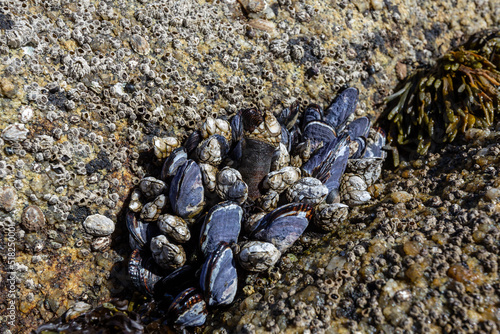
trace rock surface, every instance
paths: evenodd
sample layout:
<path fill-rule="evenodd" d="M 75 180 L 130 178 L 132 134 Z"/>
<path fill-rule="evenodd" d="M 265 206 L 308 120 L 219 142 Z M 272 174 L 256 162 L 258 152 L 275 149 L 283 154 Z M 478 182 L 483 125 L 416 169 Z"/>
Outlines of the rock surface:
<path fill-rule="evenodd" d="M 499 25 L 500 7 L 497 1 L 326 1 L 251 1 L 243 8 L 239 1 L 169 1 L 54 2 L 26 3 L 14 0 L 0 6 L 0 24 L 0 188 L 15 196 L 1 197 L 0 221 L 20 222 L 25 207 L 36 204 L 46 218 L 39 228 L 17 228 L 15 265 L 9 267 L 7 253 L 0 257 L 3 266 L 17 273 L 15 299 L 8 297 L 9 289 L 0 289 L 0 316 L 6 317 L 10 300 L 17 308 L 15 324 L 0 323 L 1 332 L 29 331 L 84 302 L 94 307 L 115 297 L 131 299 L 125 282 L 128 240 L 121 211 L 132 187 L 157 169 L 152 143 L 154 136 L 183 138 L 209 116 L 226 118 L 249 104 L 275 112 L 297 100 L 325 105 L 345 84 L 361 89 L 357 116 L 378 114 L 396 82 L 419 66 L 426 65 L 475 31 Z M 383 179 L 369 188 L 372 202 L 350 213 L 350 223 L 327 235 L 305 235 L 300 245 L 286 253 L 278 271 L 249 276 L 233 307 L 212 313 L 206 332 L 225 327 L 229 331 L 295 331 L 299 329 L 331 331 L 425 331 L 428 325 L 440 332 L 461 329 L 496 331 L 498 315 L 498 191 L 498 127 L 489 133 L 469 132 L 463 146 L 449 146 L 441 153 L 416 160 L 397 171 L 384 171 Z M 112 248 L 106 239 L 89 238 L 83 226 L 87 216 L 102 214 L 117 222 Z M 390 195 L 399 190 L 413 195 L 406 202 L 394 203 Z M 7 249 L 7 233 L 1 230 L 0 249 Z M 94 313 L 105 319 L 109 309 L 101 306 Z"/>

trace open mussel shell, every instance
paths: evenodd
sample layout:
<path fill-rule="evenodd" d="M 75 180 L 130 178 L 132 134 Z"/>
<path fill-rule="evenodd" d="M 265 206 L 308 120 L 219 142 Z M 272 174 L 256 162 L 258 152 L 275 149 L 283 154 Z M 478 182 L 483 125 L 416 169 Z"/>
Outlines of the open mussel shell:
<path fill-rule="evenodd" d="M 226 201 L 216 205 L 210 210 L 206 216 L 201 230 L 200 241 L 200 247 L 203 253 L 207 256 L 215 250 L 220 242 L 233 243 L 237 241 L 241 228 L 241 223 L 243 215 L 243 209 L 236 203 L 230 201 Z"/>
<path fill-rule="evenodd" d="M 184 147 L 179 147 L 173 151 L 165 161 L 162 168 L 161 173 L 161 179 L 166 182 L 173 177 L 176 173 L 179 167 L 184 164 L 187 160 L 187 153 Z"/>
<path fill-rule="evenodd" d="M 132 281 L 135 287 L 145 294 L 151 296 L 154 294 L 154 289 L 156 284 L 161 278 L 161 276 L 155 274 L 148 269 L 149 266 L 145 264 L 140 251 L 136 248 L 131 254 L 128 267 L 128 271 Z"/>
<path fill-rule="evenodd" d="M 237 280 L 238 280 L 233 253 L 229 245 L 224 242 L 220 242 L 215 249 L 206 260 L 202 268 L 200 279 L 200 286 L 205 295 L 206 300 L 209 306 L 226 305 L 230 304 L 234 299 L 237 289 Z"/>
<path fill-rule="evenodd" d="M 197 163 L 189 159 L 183 165 L 179 167 L 172 181 L 169 194 L 170 201 L 175 214 L 185 219 L 192 219 L 202 211 L 205 203 L 204 194 L 204 190 L 201 171 Z"/>
<path fill-rule="evenodd" d="M 250 237 L 261 241 L 272 242 L 280 252 L 283 252 L 291 246 L 302 234 L 307 227 L 310 219 L 312 218 L 313 212 L 313 206 L 305 203 L 290 203 L 275 210 L 263 217 L 253 232 Z"/>
<path fill-rule="evenodd" d="M 353 87 L 349 87 L 341 92 L 335 99 L 329 107 L 325 110 L 324 115 L 324 120 L 334 128 L 339 129 L 351 114 L 353 114 L 356 108 L 359 93 L 357 89 Z"/>
<path fill-rule="evenodd" d="M 200 326 L 205 323 L 208 312 L 206 308 L 206 304 L 202 296 L 197 289 L 191 287 L 184 290 L 177 295 L 170 306 L 168 311 L 170 318 L 174 320 L 174 324 L 187 327 Z"/>

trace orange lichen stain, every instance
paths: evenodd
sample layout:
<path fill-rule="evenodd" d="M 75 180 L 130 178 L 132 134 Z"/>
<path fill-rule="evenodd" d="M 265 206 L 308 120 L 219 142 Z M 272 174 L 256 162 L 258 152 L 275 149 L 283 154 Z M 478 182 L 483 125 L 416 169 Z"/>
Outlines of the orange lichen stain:
<path fill-rule="evenodd" d="M 62 312 L 69 307 L 68 295 L 79 296 L 89 291 L 89 287 L 93 285 L 97 277 L 103 274 L 103 271 L 96 267 L 95 262 L 90 258 L 92 255 L 84 259 L 78 258 L 78 248 L 72 247 L 63 247 L 57 250 L 57 254 L 53 254 L 48 258 L 35 264 L 33 270 L 29 272 L 26 278 L 33 280 L 35 284 L 42 284 L 41 291 L 44 297 L 55 300 L 59 305 L 59 310 Z M 18 305 L 20 311 L 24 313 L 30 312 L 40 301 L 36 298 L 31 302 L 21 299 Z M 17 260 L 22 263 L 30 260 L 30 256 L 24 255 Z M 25 295 L 30 292 L 22 285 L 20 294 Z"/>

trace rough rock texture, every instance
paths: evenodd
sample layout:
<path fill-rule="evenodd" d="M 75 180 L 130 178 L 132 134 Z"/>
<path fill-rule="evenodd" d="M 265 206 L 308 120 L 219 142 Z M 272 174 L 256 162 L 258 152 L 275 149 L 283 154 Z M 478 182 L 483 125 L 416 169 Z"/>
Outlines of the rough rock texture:
<path fill-rule="evenodd" d="M 62 314 L 80 300 L 94 306 L 127 292 L 126 265 L 129 252 L 121 210 L 132 186 L 156 166 L 151 144 L 153 136 L 176 136 L 181 139 L 209 115 L 227 117 L 243 106 L 253 105 L 276 112 L 296 99 L 326 105 L 344 84 L 359 87 L 361 99 L 357 114 L 376 115 L 398 80 L 418 66 L 427 64 L 468 35 L 483 28 L 499 26 L 500 8 L 497 1 L 297 1 L 285 0 L 249 3 L 246 8 L 238 1 L 64 1 L 25 2 L 14 0 L 0 3 L 0 131 L 0 185 L 15 191 L 13 210 L 0 210 L 0 244 L 6 250 L 9 221 L 15 226 L 16 263 L 10 266 L 7 252 L 2 251 L 0 258 L 5 269 L 17 273 L 15 299 L 8 297 L 4 276 L 0 282 L 0 316 L 8 316 L 8 301 L 13 300 L 17 309 L 14 327 L 2 321 L 0 330 L 27 330 Z M 453 146 L 457 151 L 451 157 L 467 156 L 447 164 L 441 156 L 432 156 L 396 173 L 385 171 L 384 180 L 373 187 L 374 206 L 351 213 L 351 224 L 335 234 L 324 236 L 316 247 L 304 236 L 302 247 L 286 258 L 299 260 L 281 269 L 281 276 L 251 277 L 262 296 L 254 295 L 234 305 L 230 310 L 246 313 L 232 319 L 218 312 L 211 323 L 217 328 L 268 330 L 299 327 L 340 329 L 401 327 L 418 330 L 421 323 L 444 329 L 459 324 L 493 329 L 498 318 L 496 277 L 498 248 L 492 230 L 498 228 L 498 183 L 496 169 L 489 170 L 490 145 L 481 148 Z M 95 242 L 83 229 L 83 221 L 91 214 L 101 214 L 117 222 L 117 236 L 110 248 L 92 247 Z M 327 282 L 327 274 L 340 282 L 338 296 L 331 293 L 332 305 L 341 305 L 312 323 L 327 299 L 309 299 L 322 289 L 318 279 Z M 44 227 L 34 231 L 19 224 L 26 206 L 35 204 L 46 218 Z M 273 305 L 301 308 L 260 323 L 258 313 Z M 391 204 L 391 183 L 414 196 L 406 202 Z M 461 175 L 465 180 L 458 192 L 444 190 L 455 181 L 440 175 Z M 324 265 L 309 265 L 307 254 L 325 254 Z M 296 294 L 269 286 L 280 282 L 296 286 Z M 434 310 L 447 309 L 436 316 L 422 311 L 429 300 L 435 303 Z M 427 196 L 412 194 L 404 182 L 415 182 Z M 360 284 L 365 284 L 364 300 L 348 293 Z M 412 219 L 391 207 L 425 212 Z M 443 288 L 426 288 L 427 296 L 415 289 L 426 282 Z M 396 306 L 411 315 L 411 320 L 399 319 Z M 378 274 L 384 270 L 394 277 L 390 284 Z M 392 239 L 382 238 L 390 231 L 401 233 Z M 425 173 L 430 177 L 414 180 L 412 174 Z M 453 207 L 462 190 L 468 195 Z M 435 224 L 420 221 L 436 215 Z M 476 309 L 462 316 L 471 302 Z M 442 257 L 431 256 L 436 249 Z"/>

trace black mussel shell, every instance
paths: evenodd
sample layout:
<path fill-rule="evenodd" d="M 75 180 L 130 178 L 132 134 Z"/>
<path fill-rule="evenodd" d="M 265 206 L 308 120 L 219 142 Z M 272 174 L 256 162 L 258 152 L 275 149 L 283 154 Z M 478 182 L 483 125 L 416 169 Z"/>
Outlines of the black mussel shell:
<path fill-rule="evenodd" d="M 169 196 L 170 201 L 175 214 L 185 219 L 191 219 L 198 215 L 203 209 L 205 203 L 204 198 L 204 190 L 201 171 L 197 163 L 189 159 L 179 168 L 172 180 Z"/>
<path fill-rule="evenodd" d="M 229 153 L 228 155 L 231 160 L 232 160 L 233 164 L 231 165 L 233 168 L 237 168 L 242 157 L 243 153 L 243 139 L 237 141 L 233 148 Z"/>
<path fill-rule="evenodd" d="M 173 271 L 173 272 L 168 275 L 160 279 L 156 284 L 154 288 L 154 294 L 155 300 L 160 303 L 159 307 L 168 308 L 175 297 L 182 291 L 189 287 L 195 286 L 197 282 L 195 276 L 196 272 L 196 268 L 190 265 L 185 265 Z"/>
<path fill-rule="evenodd" d="M 136 288 L 146 295 L 153 296 L 156 283 L 161 279 L 161 276 L 155 274 L 148 269 L 149 266 L 145 264 L 141 254 L 139 250 L 135 249 L 131 254 L 128 267 L 128 271 L 131 278 L 132 282 Z"/>
<path fill-rule="evenodd" d="M 291 137 L 289 132 L 284 125 L 281 125 L 281 143 L 286 147 L 288 151 L 290 151 L 289 149 L 290 141 Z"/>
<path fill-rule="evenodd" d="M 317 151 L 302 167 L 302 170 L 305 175 L 314 177 L 320 180 L 331 191 L 339 187 L 340 183 L 341 177 L 345 170 L 349 156 L 349 144 L 350 140 L 348 134 L 344 133 L 342 136 L 328 143 Z"/>
<path fill-rule="evenodd" d="M 365 138 L 368 134 L 370 127 L 370 121 L 368 117 L 360 117 L 351 122 L 347 127 L 349 136 L 350 136 L 351 140 L 353 140 L 361 136 Z"/>
<path fill-rule="evenodd" d="M 145 247 L 153 236 L 158 234 L 159 230 L 156 224 L 152 224 L 144 222 L 136 217 L 135 213 L 129 210 L 126 215 L 126 224 L 129 231 L 129 244 L 132 249 L 137 249 L 141 250 L 148 247 Z"/>
<path fill-rule="evenodd" d="M 251 238 L 272 243 L 282 252 L 289 248 L 302 234 L 307 227 L 309 222 L 313 215 L 313 206 L 305 203 L 290 203 L 275 210 L 263 217 L 251 235 Z"/>
<path fill-rule="evenodd" d="M 310 104 L 306 109 L 303 116 L 303 122 L 302 126 L 304 129 L 306 125 L 307 126 L 308 123 L 315 121 L 322 121 L 323 119 L 323 111 L 321 107 L 319 105 L 315 104 Z"/>
<path fill-rule="evenodd" d="M 200 279 L 200 286 L 205 295 L 205 298 L 209 306 L 226 305 L 230 304 L 234 299 L 237 289 L 237 282 L 238 278 L 232 251 L 229 245 L 224 242 L 220 242 L 215 249 L 206 260 L 202 268 Z"/>
<path fill-rule="evenodd" d="M 321 142 L 326 143 L 330 142 L 336 138 L 336 133 L 335 129 L 326 123 L 321 121 L 312 121 L 305 125 L 303 132 L 303 136 L 305 140 L 309 139 L 315 142 Z"/>
<path fill-rule="evenodd" d="M 243 137 L 243 133 L 244 129 L 243 130 L 242 115 L 242 111 L 240 110 L 239 112 L 234 115 L 231 119 L 231 123 L 230 121 L 231 127 L 232 137 L 233 143 L 236 142 L 240 141 Z"/>
<path fill-rule="evenodd" d="M 187 161 L 187 153 L 184 147 L 180 147 L 175 149 L 165 161 L 162 168 L 161 175 L 160 179 L 166 182 L 175 175 L 179 167 Z"/>
<path fill-rule="evenodd" d="M 198 130 L 194 130 L 189 136 L 186 140 L 184 146 L 186 151 L 188 155 L 192 153 L 197 147 L 202 140 L 203 139 L 200 131 Z"/>
<path fill-rule="evenodd" d="M 324 116 L 324 120 L 333 127 L 338 130 L 351 114 L 355 111 L 358 99 L 359 94 L 357 89 L 353 87 L 349 87 L 341 92 L 335 99 L 331 105 L 325 110 Z"/>
<path fill-rule="evenodd" d="M 201 294 L 195 288 L 191 287 L 186 289 L 177 295 L 170 306 L 168 312 L 171 319 L 173 319 L 174 323 L 178 325 L 187 327 L 200 326 L 205 323 L 208 312 L 206 308 L 206 304 Z"/>
<path fill-rule="evenodd" d="M 243 209 L 236 203 L 230 201 L 226 201 L 213 206 L 206 216 L 201 230 L 200 239 L 200 247 L 203 253 L 207 256 L 214 251 L 220 242 L 232 243 L 237 242 L 241 227 L 241 223 L 243 215 Z"/>
<path fill-rule="evenodd" d="M 295 147 L 300 143 L 300 139 L 302 134 L 298 126 L 295 128 L 289 131 L 289 137 L 290 135 L 288 147 L 287 148 L 289 152 L 292 152 Z"/>

